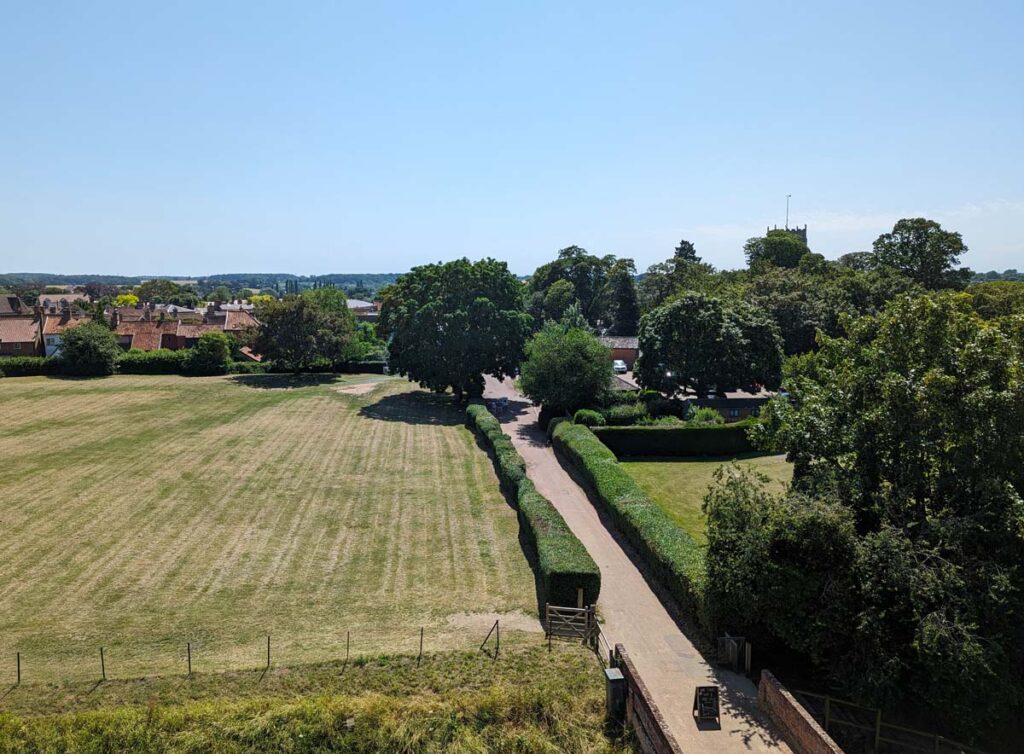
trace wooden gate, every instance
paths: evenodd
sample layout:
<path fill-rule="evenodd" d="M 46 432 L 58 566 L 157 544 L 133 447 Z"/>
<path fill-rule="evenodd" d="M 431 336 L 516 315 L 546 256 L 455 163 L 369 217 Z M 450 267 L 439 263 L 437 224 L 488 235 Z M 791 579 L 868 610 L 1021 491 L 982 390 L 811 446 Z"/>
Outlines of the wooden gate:
<path fill-rule="evenodd" d="M 589 645 L 595 641 L 599 629 L 596 619 L 594 606 L 579 608 L 556 606 L 548 604 L 546 608 L 545 624 L 547 637 L 557 637 L 578 639 Z"/>

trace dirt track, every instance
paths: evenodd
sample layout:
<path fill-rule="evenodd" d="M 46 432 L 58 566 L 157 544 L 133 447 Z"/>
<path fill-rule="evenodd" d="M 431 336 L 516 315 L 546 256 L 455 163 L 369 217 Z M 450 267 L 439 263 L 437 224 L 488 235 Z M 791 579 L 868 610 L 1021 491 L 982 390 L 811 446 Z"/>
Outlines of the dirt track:
<path fill-rule="evenodd" d="M 526 463 L 529 476 L 542 494 L 550 499 L 599 565 L 602 573 L 602 589 L 598 607 L 603 619 L 602 630 L 610 644 L 623 643 L 684 752 L 766 752 L 787 753 L 791 750 L 777 737 L 757 708 L 755 683 L 739 675 L 711 667 L 676 623 L 617 540 L 604 525 L 592 503 L 559 462 L 536 423 L 537 410 L 516 392 L 510 380 L 503 382 L 488 378 L 486 398 L 508 397 L 511 406 L 500 419 Z M 721 727 L 697 726 L 692 716 L 692 704 L 695 685 L 719 685 L 722 697 Z"/>

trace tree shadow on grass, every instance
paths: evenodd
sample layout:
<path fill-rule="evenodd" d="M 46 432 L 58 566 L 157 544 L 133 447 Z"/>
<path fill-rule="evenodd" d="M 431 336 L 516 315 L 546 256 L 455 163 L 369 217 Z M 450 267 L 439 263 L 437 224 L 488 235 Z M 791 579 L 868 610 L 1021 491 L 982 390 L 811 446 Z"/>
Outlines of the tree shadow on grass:
<path fill-rule="evenodd" d="M 233 375 L 228 380 L 235 384 L 254 388 L 271 390 L 276 389 L 294 389 L 331 384 L 343 379 L 342 375 L 334 373 L 308 373 L 290 374 L 263 374 Z"/>
<path fill-rule="evenodd" d="M 424 391 L 387 395 L 375 402 L 361 408 L 359 412 L 360 416 L 382 421 L 397 422 L 418 425 L 454 426 L 464 424 L 465 415 L 462 409 L 454 403 L 450 395 L 428 393 Z"/>

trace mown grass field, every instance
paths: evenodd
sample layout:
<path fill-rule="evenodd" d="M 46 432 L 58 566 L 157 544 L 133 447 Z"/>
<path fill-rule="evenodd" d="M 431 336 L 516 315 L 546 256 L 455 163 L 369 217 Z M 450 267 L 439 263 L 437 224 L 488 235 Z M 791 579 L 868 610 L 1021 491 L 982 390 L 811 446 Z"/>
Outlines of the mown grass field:
<path fill-rule="evenodd" d="M 208 672 L 258 667 L 266 662 L 266 636 L 270 633 L 275 666 L 345 657 L 347 631 L 351 631 L 351 654 L 417 652 L 421 625 L 427 651 L 476 647 L 498 614 L 503 615 L 504 641 L 515 641 L 515 629 L 538 631 L 534 578 L 520 546 L 515 512 L 502 499 L 491 464 L 449 402 L 399 380 L 368 376 L 328 377 L 248 376 L 242 377 L 121 376 L 98 380 L 0 379 L 0 405 L 5 429 L 0 441 L 0 685 L 14 680 L 15 652 L 21 651 L 24 682 L 97 679 L 102 644 L 109 678 L 185 672 L 186 641 L 192 643 L 194 670 Z"/>
<path fill-rule="evenodd" d="M 53 752 L 57 754 L 103 751 L 174 752 L 467 752 L 568 752 L 594 754 L 632 751 L 629 740 L 608 740 L 604 732 L 604 677 L 593 653 L 578 644 L 555 644 L 551 653 L 543 646 L 501 652 L 495 660 L 478 651 L 429 654 L 419 662 L 415 656 L 384 656 L 346 664 L 338 662 L 254 671 L 171 677 L 38 687 L 31 683 L 10 692 L 9 712 L 0 712 L 0 750 L 7 752 Z"/>
<path fill-rule="evenodd" d="M 780 490 L 792 480 L 792 465 L 786 461 L 783 455 L 746 454 L 735 458 L 680 458 L 636 461 L 628 460 L 619 461 L 623 467 L 651 497 L 662 508 L 699 543 L 706 544 L 705 519 L 702 509 L 703 499 L 712 483 L 715 471 L 725 463 L 734 462 L 740 466 L 754 469 L 768 477 L 772 488 Z"/>

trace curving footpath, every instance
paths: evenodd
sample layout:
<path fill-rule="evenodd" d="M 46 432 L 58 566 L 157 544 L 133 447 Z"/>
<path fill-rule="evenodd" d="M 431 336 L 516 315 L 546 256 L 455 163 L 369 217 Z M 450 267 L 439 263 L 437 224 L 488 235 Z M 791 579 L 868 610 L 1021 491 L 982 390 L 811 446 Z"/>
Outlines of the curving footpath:
<path fill-rule="evenodd" d="M 768 720 L 758 709 L 756 684 L 741 675 L 711 667 L 678 626 L 619 543 L 607 529 L 585 493 L 561 465 L 536 424 L 538 410 L 516 392 L 511 380 L 499 381 L 488 376 L 485 398 L 509 398 L 509 410 L 499 418 L 527 465 L 527 473 L 539 491 L 552 502 L 601 568 L 602 582 L 599 609 L 603 620 L 601 629 L 610 644 L 623 644 L 683 752 L 767 752 L 789 754 L 791 750 L 774 732 Z M 721 727 L 698 726 L 691 713 L 695 686 L 717 684 L 721 691 Z"/>

